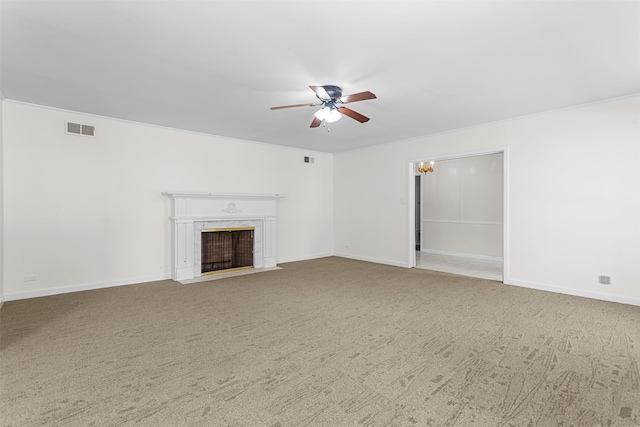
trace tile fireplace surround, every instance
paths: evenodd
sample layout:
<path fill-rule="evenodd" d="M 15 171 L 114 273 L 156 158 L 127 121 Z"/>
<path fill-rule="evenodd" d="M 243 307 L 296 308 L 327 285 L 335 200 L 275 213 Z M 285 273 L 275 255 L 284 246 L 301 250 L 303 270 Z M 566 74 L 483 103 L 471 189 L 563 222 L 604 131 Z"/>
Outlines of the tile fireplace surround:
<path fill-rule="evenodd" d="M 276 202 L 280 195 L 227 194 L 172 192 L 164 192 L 171 200 L 172 261 L 171 274 L 173 280 L 181 281 L 199 278 L 201 274 L 201 230 L 208 228 L 254 227 L 254 268 L 268 268 L 276 266 Z"/>

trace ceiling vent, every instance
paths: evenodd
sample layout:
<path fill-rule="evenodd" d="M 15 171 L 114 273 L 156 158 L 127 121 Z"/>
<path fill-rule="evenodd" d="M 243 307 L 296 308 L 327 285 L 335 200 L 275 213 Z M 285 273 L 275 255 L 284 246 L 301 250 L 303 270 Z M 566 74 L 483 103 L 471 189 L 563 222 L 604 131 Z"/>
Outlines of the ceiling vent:
<path fill-rule="evenodd" d="M 86 136 L 91 136 L 91 137 L 95 136 L 95 128 L 94 126 L 76 123 L 69 122 L 65 122 L 65 133 L 70 134 Z"/>

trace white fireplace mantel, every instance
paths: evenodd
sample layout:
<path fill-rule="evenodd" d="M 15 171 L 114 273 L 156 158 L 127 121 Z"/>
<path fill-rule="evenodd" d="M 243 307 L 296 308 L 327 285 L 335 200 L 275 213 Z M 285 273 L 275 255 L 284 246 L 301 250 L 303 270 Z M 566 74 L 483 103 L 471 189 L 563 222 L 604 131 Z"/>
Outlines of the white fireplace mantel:
<path fill-rule="evenodd" d="M 201 230 L 207 228 L 254 227 L 254 268 L 268 268 L 276 266 L 276 202 L 282 195 L 201 193 L 187 192 L 166 192 L 162 194 L 170 198 L 171 202 L 172 248 L 172 279 L 179 281 L 193 279 L 201 276 L 200 254 Z"/>

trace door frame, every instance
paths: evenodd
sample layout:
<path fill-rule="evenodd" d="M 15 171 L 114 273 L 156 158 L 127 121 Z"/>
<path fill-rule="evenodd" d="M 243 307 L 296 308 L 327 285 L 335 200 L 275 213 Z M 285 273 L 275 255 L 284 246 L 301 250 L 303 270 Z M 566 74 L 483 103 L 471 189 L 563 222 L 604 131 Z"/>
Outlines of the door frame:
<path fill-rule="evenodd" d="M 426 155 L 417 160 L 409 160 L 407 163 L 407 180 L 408 184 L 407 201 L 407 230 L 406 265 L 410 268 L 416 268 L 415 245 L 415 206 L 416 202 L 415 191 L 415 172 L 416 164 L 426 161 L 439 161 L 494 154 L 503 154 L 503 282 L 508 282 L 509 252 L 509 186 L 508 171 L 509 159 L 507 146 L 496 147 L 478 150 L 455 153 L 436 155 Z"/>
<path fill-rule="evenodd" d="M 421 195 L 423 186 L 423 178 L 422 174 L 414 176 L 414 193 L 416 198 L 414 201 L 414 208 L 415 215 L 419 215 L 419 218 L 415 218 L 414 223 L 416 228 L 414 230 L 414 236 L 419 237 L 419 241 L 414 241 L 414 248 L 422 249 L 423 237 L 421 220 L 423 216 L 423 212 L 422 197 Z M 418 207 L 418 202 L 419 204 L 419 210 Z"/>

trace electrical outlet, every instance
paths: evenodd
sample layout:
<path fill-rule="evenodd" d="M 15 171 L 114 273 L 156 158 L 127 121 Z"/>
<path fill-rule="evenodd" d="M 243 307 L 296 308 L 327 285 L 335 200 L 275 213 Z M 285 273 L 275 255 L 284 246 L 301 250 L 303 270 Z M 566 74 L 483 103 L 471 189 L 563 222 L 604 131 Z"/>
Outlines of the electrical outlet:
<path fill-rule="evenodd" d="M 599 283 L 602 284 L 607 285 L 611 284 L 611 277 L 609 276 L 599 276 Z"/>
<path fill-rule="evenodd" d="M 24 276 L 24 282 L 28 282 L 37 281 L 37 276 L 33 275 L 27 275 L 29 276 Z"/>

